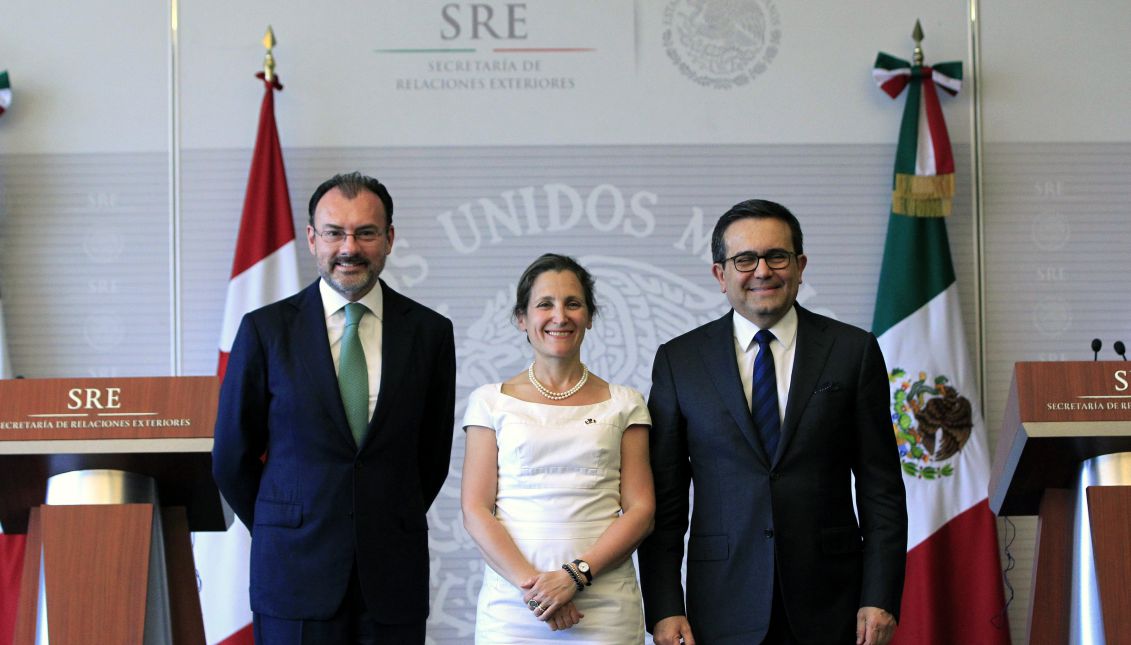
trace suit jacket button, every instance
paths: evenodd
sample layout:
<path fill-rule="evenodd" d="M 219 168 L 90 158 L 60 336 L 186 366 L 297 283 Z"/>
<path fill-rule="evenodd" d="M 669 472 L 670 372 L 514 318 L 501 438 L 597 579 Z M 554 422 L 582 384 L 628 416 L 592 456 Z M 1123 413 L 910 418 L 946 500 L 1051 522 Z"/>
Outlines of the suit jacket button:
<path fill-rule="evenodd" d="M 346 514 L 348 518 L 352 519 L 354 515 L 355 514 L 351 511 L 352 512 L 347 512 Z"/>
<path fill-rule="evenodd" d="M 771 529 L 766 529 L 765 531 L 764 529 L 764 534 L 765 538 L 770 539 L 774 538 L 774 531 Z"/>
<path fill-rule="evenodd" d="M 780 479 L 781 477 L 780 473 L 776 472 L 772 472 L 771 471 L 770 476 L 771 481 L 776 481 Z"/>

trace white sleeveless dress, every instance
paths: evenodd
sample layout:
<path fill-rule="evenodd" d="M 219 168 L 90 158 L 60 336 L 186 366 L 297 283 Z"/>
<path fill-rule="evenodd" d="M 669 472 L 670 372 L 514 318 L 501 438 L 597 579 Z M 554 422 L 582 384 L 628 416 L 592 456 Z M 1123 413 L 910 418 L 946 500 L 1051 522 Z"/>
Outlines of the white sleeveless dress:
<path fill-rule="evenodd" d="M 650 425 L 650 417 L 642 395 L 631 388 L 610 384 L 611 399 L 596 404 L 577 406 L 560 406 L 525 402 L 501 393 L 501 384 L 482 385 L 471 394 L 462 426 L 481 426 L 495 430 L 498 447 L 498 482 L 495 514 L 522 552 L 538 571 L 554 571 L 583 553 L 620 514 L 621 437 L 626 427 L 636 424 Z M 643 605 L 631 557 L 616 568 L 601 572 L 587 588 L 573 598 L 584 618 L 572 628 L 555 632 L 536 618 L 522 600 L 522 592 L 486 565 L 478 602 L 475 641 L 478 645 L 522 643 L 582 643 L 620 645 L 644 643 Z"/>

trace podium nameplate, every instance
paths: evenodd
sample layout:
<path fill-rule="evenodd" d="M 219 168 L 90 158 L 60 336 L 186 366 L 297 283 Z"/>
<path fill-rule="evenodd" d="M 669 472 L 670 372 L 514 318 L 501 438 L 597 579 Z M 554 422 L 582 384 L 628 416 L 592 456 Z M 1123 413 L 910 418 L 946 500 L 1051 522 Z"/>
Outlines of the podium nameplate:
<path fill-rule="evenodd" d="M 1016 364 L 1009 398 L 991 472 L 989 496 L 991 509 L 999 515 L 1038 515 L 1042 493 L 1049 488 L 1073 488 L 1078 475 L 1077 468 L 1083 461 L 1100 455 L 1131 451 L 1131 363 L 1124 361 L 1074 361 L 1070 362 L 1020 362 Z"/>
<path fill-rule="evenodd" d="M 83 469 L 117 469 L 149 476 L 158 482 L 162 506 L 186 506 L 190 526 L 195 530 L 223 530 L 229 523 L 211 477 L 211 451 L 219 384 L 215 376 L 192 377 L 155 377 L 32 379 L 0 380 L 0 501 L 0 521 L 8 532 L 26 531 L 28 509 L 43 503 L 46 478 L 60 473 Z"/>

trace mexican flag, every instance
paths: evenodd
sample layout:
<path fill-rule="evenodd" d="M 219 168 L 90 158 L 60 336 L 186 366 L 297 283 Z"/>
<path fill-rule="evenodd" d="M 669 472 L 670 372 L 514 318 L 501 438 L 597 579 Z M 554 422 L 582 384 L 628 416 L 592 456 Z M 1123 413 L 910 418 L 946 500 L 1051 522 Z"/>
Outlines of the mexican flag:
<path fill-rule="evenodd" d="M 950 212 L 954 186 L 954 161 L 935 85 L 956 93 L 961 81 L 961 63 L 944 63 L 932 67 L 914 65 L 881 52 L 873 75 L 883 90 L 894 98 L 908 90 L 896 156 L 891 209 L 873 324 L 890 373 L 892 417 L 906 484 L 909 522 L 907 568 L 900 623 L 892 642 L 918 645 L 968 643 L 1009 645 L 1010 640 L 1004 602 L 995 519 L 988 506 L 989 452 L 974 373 L 965 341 L 954 267 L 951 259 L 945 217 Z"/>

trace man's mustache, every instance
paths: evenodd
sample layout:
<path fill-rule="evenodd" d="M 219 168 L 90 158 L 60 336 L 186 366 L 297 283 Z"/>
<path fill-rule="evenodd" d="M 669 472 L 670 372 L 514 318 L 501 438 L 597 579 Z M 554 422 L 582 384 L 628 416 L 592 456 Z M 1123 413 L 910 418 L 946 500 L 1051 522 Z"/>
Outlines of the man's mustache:
<path fill-rule="evenodd" d="M 343 255 L 335 256 L 333 261 L 335 264 L 350 263 L 368 265 L 369 263 L 368 259 L 362 255 L 355 254 L 351 255 Z"/>

